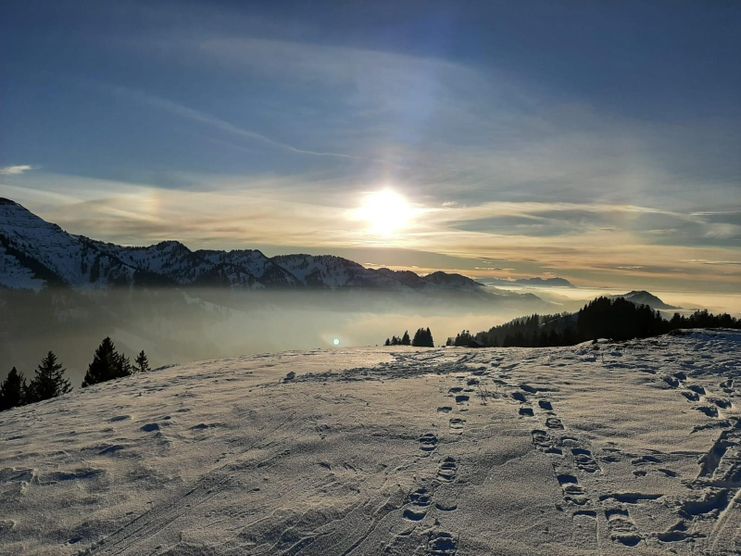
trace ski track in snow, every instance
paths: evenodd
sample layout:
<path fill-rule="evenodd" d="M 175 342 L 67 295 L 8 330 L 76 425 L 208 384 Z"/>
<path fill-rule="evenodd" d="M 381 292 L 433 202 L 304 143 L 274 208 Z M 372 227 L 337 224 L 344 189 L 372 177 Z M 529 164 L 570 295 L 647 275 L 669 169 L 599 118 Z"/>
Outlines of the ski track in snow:
<path fill-rule="evenodd" d="M 620 343 L 602 342 L 562 348 L 461 349 L 368 348 L 252 356 L 182 365 L 85 389 L 57 399 L 0 414 L 0 554 L 174 555 L 302 555 L 659 554 L 739 554 L 741 538 L 741 423 L 739 416 L 741 373 L 741 334 L 737 331 L 694 331 L 686 334 Z"/>

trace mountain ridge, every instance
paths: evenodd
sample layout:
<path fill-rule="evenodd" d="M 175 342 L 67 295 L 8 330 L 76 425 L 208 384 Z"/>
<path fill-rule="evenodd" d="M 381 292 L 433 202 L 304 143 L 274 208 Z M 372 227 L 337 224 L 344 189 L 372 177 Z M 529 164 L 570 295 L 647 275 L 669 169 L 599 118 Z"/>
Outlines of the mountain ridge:
<path fill-rule="evenodd" d="M 484 285 L 463 275 L 438 271 L 425 276 L 409 271 L 396 271 L 385 268 L 371 269 L 350 260 L 331 255 L 292 254 L 268 257 L 257 249 L 213 250 L 192 250 L 178 240 L 169 240 L 146 246 L 124 246 L 68 233 L 58 225 L 45 221 L 15 201 L 0 197 L 0 287 L 12 289 L 38 289 L 50 286 L 66 286 L 76 288 L 105 288 L 119 286 L 211 286 L 252 289 L 303 288 L 336 289 L 343 288 L 437 291 L 484 292 Z"/>
<path fill-rule="evenodd" d="M 655 295 L 645 290 L 633 290 L 624 294 L 609 296 L 612 299 L 622 298 L 637 305 L 646 305 L 655 310 L 667 310 L 680 309 L 680 307 L 667 304 L 661 299 Z"/>
<path fill-rule="evenodd" d="M 539 288 L 558 287 L 563 287 L 574 288 L 574 285 L 567 279 L 559 277 L 544 278 L 540 277 L 532 277 L 528 278 L 508 279 L 497 278 L 486 280 L 493 285 L 512 286 L 526 286 Z"/>

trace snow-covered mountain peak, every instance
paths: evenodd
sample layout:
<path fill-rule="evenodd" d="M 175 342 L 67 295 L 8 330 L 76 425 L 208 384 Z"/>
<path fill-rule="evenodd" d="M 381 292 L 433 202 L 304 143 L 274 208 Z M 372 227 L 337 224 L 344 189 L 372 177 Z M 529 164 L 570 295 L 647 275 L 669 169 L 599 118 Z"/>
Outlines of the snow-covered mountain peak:
<path fill-rule="evenodd" d="M 0 271 L 0 285 L 13 288 L 36 288 L 44 284 L 88 285 L 94 287 L 101 287 L 130 281 L 135 270 L 96 250 L 86 238 L 68 234 L 57 225 L 47 222 L 16 203 L 6 202 L 0 205 Z"/>
<path fill-rule="evenodd" d="M 182 253 L 191 251 L 185 245 L 178 241 L 174 240 L 166 240 L 149 247 L 151 249 L 155 249 L 161 251 L 175 252 Z"/>
<path fill-rule="evenodd" d="M 86 288 L 99 288 L 114 285 L 136 286 L 141 285 L 201 285 L 249 288 L 318 288 L 325 289 L 348 288 L 402 291 L 444 291 L 477 292 L 481 285 L 464 276 L 439 272 L 423 277 L 412 272 L 367 268 L 353 261 L 332 255 L 284 255 L 271 258 L 254 249 L 193 251 L 179 241 L 167 240 L 150 246 L 126 247 L 69 234 L 56 225 L 45 221 L 11 200 L 0 200 L 0 287 L 35 289 L 48 285 L 63 285 Z"/>

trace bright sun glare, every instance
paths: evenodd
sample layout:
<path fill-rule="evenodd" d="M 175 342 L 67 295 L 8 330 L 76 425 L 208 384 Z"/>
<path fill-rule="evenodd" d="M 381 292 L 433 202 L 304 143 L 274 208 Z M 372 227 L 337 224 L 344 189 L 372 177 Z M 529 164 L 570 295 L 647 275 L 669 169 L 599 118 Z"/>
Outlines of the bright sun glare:
<path fill-rule="evenodd" d="M 390 237 L 396 235 L 411 224 L 414 214 L 413 208 L 404 196 L 389 188 L 367 194 L 363 200 L 361 207 L 355 212 L 358 219 L 366 222 L 370 233 L 384 237 Z"/>

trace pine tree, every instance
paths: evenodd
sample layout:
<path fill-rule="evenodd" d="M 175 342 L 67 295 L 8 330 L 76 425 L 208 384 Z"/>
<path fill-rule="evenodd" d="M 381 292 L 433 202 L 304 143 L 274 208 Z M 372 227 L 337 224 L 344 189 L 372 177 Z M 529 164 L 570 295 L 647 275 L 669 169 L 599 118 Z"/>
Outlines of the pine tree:
<path fill-rule="evenodd" d="M 410 345 L 410 337 L 408 333 L 408 331 L 405 331 L 403 337 L 402 335 L 401 342 L 400 340 L 401 345 L 406 345 L 406 346 Z"/>
<path fill-rule="evenodd" d="M 135 359 L 136 366 L 134 367 L 137 372 L 147 372 L 151 370 L 149 364 L 148 357 L 142 349 Z"/>
<path fill-rule="evenodd" d="M 388 337 L 385 341 L 384 346 L 390 346 L 391 344 L 390 340 Z"/>
<path fill-rule="evenodd" d="M 412 346 L 423 347 L 434 347 L 434 344 L 431 332 L 429 328 L 424 329 L 420 327 L 416 332 L 412 341 Z"/>
<path fill-rule="evenodd" d="M 418 347 L 422 345 L 423 339 L 423 329 L 417 329 L 417 330 L 412 341 L 412 345 Z"/>
<path fill-rule="evenodd" d="M 20 374 L 14 366 L 0 387 L 0 411 L 13 408 L 24 404 L 27 387 L 26 381 L 21 372 Z"/>
<path fill-rule="evenodd" d="M 82 387 L 130 375 L 132 371 L 128 358 L 117 352 L 115 346 L 110 337 L 106 337 L 96 350 L 93 359 L 83 380 Z"/>
<path fill-rule="evenodd" d="M 463 330 L 462 332 L 456 335 L 455 339 L 451 338 L 448 339 L 447 345 L 461 346 L 466 347 L 477 347 L 479 344 L 469 330 Z"/>
<path fill-rule="evenodd" d="M 49 351 L 47 355 L 42 359 L 35 372 L 35 375 L 28 387 L 27 392 L 27 402 L 33 402 L 40 401 L 56 397 L 68 392 L 72 389 L 69 381 L 64 376 L 65 370 L 53 352 Z"/>

